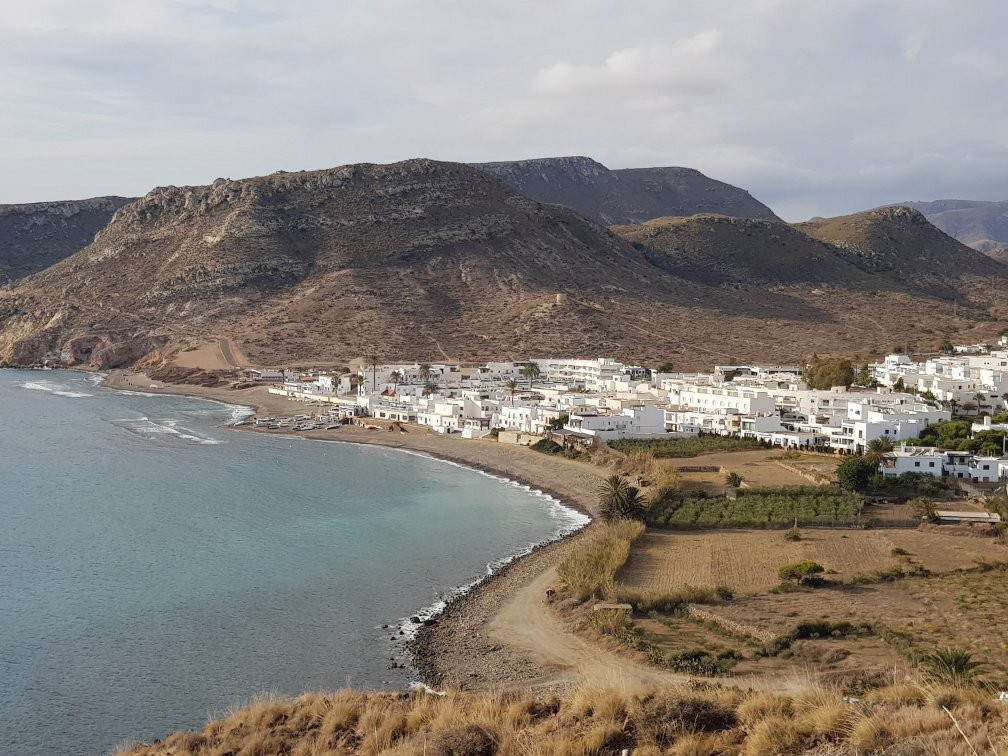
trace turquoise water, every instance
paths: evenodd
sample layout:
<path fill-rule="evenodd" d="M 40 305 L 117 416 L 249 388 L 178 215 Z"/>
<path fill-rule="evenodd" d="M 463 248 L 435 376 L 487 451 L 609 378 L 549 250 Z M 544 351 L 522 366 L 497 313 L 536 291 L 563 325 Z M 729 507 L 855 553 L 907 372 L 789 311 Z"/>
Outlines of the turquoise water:
<path fill-rule="evenodd" d="M 372 447 L 254 435 L 218 427 L 239 415 L 237 408 L 190 398 L 128 394 L 99 387 L 93 376 L 63 371 L 0 371 L 0 754 L 100 754 L 127 738 L 150 739 L 182 727 L 201 727 L 208 715 L 265 690 L 287 693 L 346 685 L 399 688 L 409 683 L 409 671 L 388 668 L 403 653 L 397 630 L 405 619 L 486 573 L 489 564 L 580 523 L 581 517 L 519 486 L 423 456 Z"/>

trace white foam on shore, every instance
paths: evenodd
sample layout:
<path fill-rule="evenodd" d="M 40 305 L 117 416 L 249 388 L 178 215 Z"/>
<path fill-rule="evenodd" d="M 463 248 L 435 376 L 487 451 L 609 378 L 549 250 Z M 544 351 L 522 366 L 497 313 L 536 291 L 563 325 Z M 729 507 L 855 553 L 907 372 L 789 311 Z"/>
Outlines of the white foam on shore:
<path fill-rule="evenodd" d="M 54 395 L 70 398 L 82 398 L 94 396 L 93 394 L 83 392 L 73 391 L 71 387 L 65 384 L 42 380 L 43 381 L 31 381 L 19 384 L 21 388 L 50 393 Z"/>
<path fill-rule="evenodd" d="M 177 420 L 171 419 L 163 419 L 157 422 L 145 417 L 139 418 L 127 418 L 110 421 L 115 425 L 133 434 L 150 440 L 154 440 L 159 438 L 178 439 L 191 443 L 203 445 L 220 445 L 223 441 L 198 435 L 195 431 L 181 426 Z"/>
<path fill-rule="evenodd" d="M 531 553 L 538 548 L 562 539 L 586 527 L 591 521 L 591 517 L 565 504 L 555 497 L 531 486 L 463 463 L 438 457 L 419 451 L 394 447 L 382 447 L 366 444 L 355 444 L 372 448 L 385 448 L 433 460 L 478 473 L 486 477 L 499 481 L 510 487 L 521 489 L 536 498 L 545 500 L 548 515 L 559 523 L 549 538 L 532 543 L 506 556 L 487 564 L 485 574 L 469 583 L 452 589 L 431 605 L 422 608 L 409 617 L 402 619 L 396 627 L 397 635 L 397 644 L 402 643 L 402 656 L 411 657 L 404 645 L 415 637 L 426 621 L 434 618 L 443 613 L 449 605 L 477 588 L 498 572 L 513 562 Z M 419 619 L 419 623 L 413 622 L 412 617 Z"/>

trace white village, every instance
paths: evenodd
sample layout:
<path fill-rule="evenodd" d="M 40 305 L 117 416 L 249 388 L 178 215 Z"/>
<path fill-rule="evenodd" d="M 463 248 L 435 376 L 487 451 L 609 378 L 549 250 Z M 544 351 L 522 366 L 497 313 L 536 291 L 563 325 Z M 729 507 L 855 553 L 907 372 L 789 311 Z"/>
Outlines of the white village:
<path fill-rule="evenodd" d="M 991 487 L 1008 478 L 1008 456 L 1002 433 L 997 444 L 986 440 L 974 453 L 919 444 L 927 428 L 956 419 L 968 419 L 971 435 L 1008 430 L 1008 336 L 994 343 L 956 346 L 918 362 L 899 352 L 861 369 L 850 384 L 810 389 L 802 365 L 718 364 L 711 373 L 664 372 L 606 358 L 584 359 L 538 358 L 473 365 L 360 361 L 355 371 L 247 370 L 248 380 L 270 384 L 270 392 L 317 408 L 317 412 L 285 418 L 254 418 L 245 422 L 272 430 L 301 431 L 335 427 L 350 422 L 374 429 L 415 425 L 465 439 L 486 439 L 529 446 L 546 439 L 570 450 L 619 440 L 712 435 L 751 439 L 771 447 L 843 454 L 864 454 L 871 446 L 886 451 L 880 466 L 883 476 L 911 474 L 954 478 Z"/>

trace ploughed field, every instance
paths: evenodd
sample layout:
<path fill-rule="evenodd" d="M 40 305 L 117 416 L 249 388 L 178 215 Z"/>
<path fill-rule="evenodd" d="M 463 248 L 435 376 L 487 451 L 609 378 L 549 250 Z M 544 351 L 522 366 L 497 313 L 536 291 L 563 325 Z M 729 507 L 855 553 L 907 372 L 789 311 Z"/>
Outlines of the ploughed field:
<path fill-rule="evenodd" d="M 778 569 L 783 565 L 809 560 L 822 564 L 834 579 L 849 579 L 861 574 L 891 569 L 912 560 L 933 572 L 973 568 L 979 560 L 1008 561 L 1008 547 L 987 538 L 945 534 L 935 529 L 926 530 L 895 528 L 868 530 L 815 528 L 802 530 L 800 541 L 788 541 L 781 530 L 710 530 L 694 532 L 667 532 L 650 530 L 633 544 L 629 560 L 616 577 L 629 588 L 647 591 L 674 591 L 686 586 L 726 586 L 737 594 L 766 591 L 779 584 Z M 894 548 L 906 551 L 907 555 L 893 554 Z"/>

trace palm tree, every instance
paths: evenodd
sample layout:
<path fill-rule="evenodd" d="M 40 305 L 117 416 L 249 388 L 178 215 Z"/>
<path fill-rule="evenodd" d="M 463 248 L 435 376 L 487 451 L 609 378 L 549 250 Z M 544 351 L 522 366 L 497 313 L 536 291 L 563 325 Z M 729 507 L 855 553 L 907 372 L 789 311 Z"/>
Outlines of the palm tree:
<path fill-rule="evenodd" d="M 529 380 L 529 388 L 531 391 L 533 380 L 540 377 L 541 371 L 537 363 L 530 361 L 524 363 L 521 369 L 521 375 Z"/>
<path fill-rule="evenodd" d="M 626 489 L 620 508 L 619 516 L 625 519 L 639 520 L 643 521 L 645 517 L 647 505 L 647 501 L 639 489 L 629 485 Z"/>
<path fill-rule="evenodd" d="M 882 464 L 887 454 L 893 451 L 893 444 L 891 440 L 885 437 L 880 437 L 868 441 L 864 455 L 864 459 L 877 469 Z"/>
<path fill-rule="evenodd" d="M 954 418 L 958 404 L 956 399 L 953 398 L 948 400 L 947 404 L 948 403 L 952 417 Z"/>
<path fill-rule="evenodd" d="M 368 361 L 371 366 L 372 372 L 372 393 L 376 392 L 376 380 L 377 356 L 373 353 L 368 357 Z"/>
<path fill-rule="evenodd" d="M 615 519 L 620 511 L 622 502 L 630 486 L 626 478 L 621 475 L 614 474 L 605 479 L 599 488 L 599 504 L 601 513 L 604 519 L 609 520 Z"/>
<path fill-rule="evenodd" d="M 984 403 L 986 399 L 986 395 L 982 392 L 978 392 L 973 396 L 976 401 L 978 409 L 978 414 L 982 414 Z"/>
<path fill-rule="evenodd" d="M 439 387 L 436 381 L 430 381 L 430 380 L 425 383 L 423 390 L 423 396 L 429 396 L 438 392 Z"/>
<path fill-rule="evenodd" d="M 514 397 L 519 385 L 517 381 L 512 377 L 505 382 L 504 386 L 510 393 L 512 407 L 514 404 Z"/>
<path fill-rule="evenodd" d="M 430 365 L 426 363 L 419 364 L 419 377 L 422 382 L 427 382 L 431 375 L 431 369 Z"/>
<path fill-rule="evenodd" d="M 397 391 L 398 382 L 402 379 L 402 374 L 397 370 L 393 370 L 390 375 L 390 380 L 393 384 L 393 394 Z"/>

